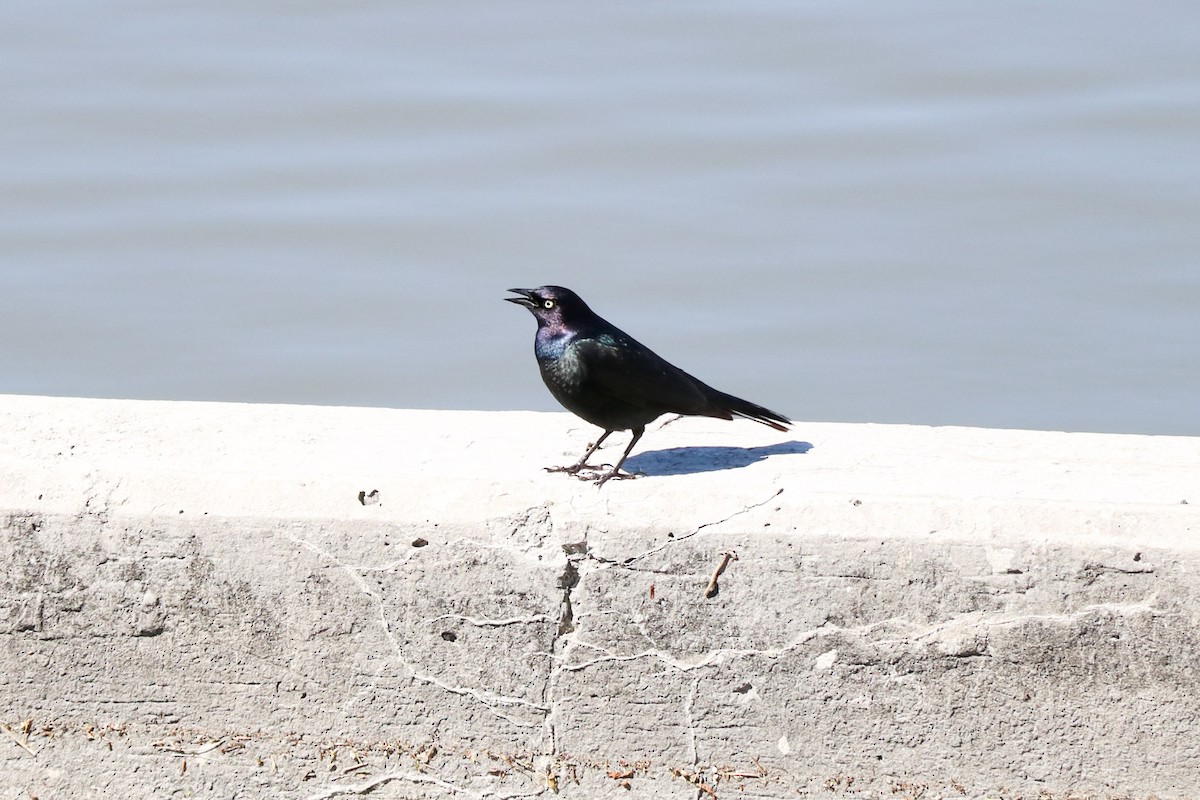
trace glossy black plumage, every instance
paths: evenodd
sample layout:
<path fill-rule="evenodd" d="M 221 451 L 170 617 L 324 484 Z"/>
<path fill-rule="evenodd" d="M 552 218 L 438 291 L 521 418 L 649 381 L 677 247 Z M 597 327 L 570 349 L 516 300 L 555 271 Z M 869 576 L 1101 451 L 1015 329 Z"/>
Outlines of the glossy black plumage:
<path fill-rule="evenodd" d="M 556 286 L 545 286 L 534 289 L 509 289 L 519 296 L 504 299 L 528 308 L 538 321 L 535 351 L 542 377 L 554 397 L 568 410 L 605 431 L 576 464 L 548 469 L 576 475 L 589 466 L 586 462 L 604 440 L 616 430 L 632 430 L 633 438 L 620 459 L 610 471 L 581 478 L 596 479 L 600 485 L 611 479 L 634 477 L 619 470 L 644 431 L 646 424 L 667 413 L 732 419 L 736 416 L 751 419 L 783 432 L 791 420 L 770 410 L 715 389 L 669 363 L 625 333 L 598 316 L 571 290 Z"/>

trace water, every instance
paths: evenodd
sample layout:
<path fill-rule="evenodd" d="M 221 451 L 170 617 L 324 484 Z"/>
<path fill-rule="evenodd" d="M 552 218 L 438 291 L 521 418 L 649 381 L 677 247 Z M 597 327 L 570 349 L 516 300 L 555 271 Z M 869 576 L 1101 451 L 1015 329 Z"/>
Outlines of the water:
<path fill-rule="evenodd" d="M 529 314 L 500 300 L 508 287 L 557 283 L 573 287 L 601 313 L 709 383 L 804 420 L 846 420 L 1200 435 L 1200 7 L 1194 4 L 759 2 L 608 4 L 363 3 L 156 2 L 9 4 L 0 29 L 6 72 L 0 82 L 0 392 L 449 408 L 557 408 L 536 377 Z"/>

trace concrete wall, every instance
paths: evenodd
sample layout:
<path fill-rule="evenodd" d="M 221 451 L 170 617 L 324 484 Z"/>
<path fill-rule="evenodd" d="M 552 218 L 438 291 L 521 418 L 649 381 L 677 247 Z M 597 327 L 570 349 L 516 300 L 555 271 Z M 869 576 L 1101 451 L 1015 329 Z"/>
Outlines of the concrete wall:
<path fill-rule="evenodd" d="M 789 436 L 749 423 L 685 419 L 648 432 L 630 466 L 648 476 L 596 488 L 540 467 L 575 460 L 595 431 L 567 414 L 456 412 L 4 397 L 0 407 L 0 797 L 512 797 L 560 794 L 565 797 L 1200 797 L 1200 439 L 800 422 Z M 705 592 L 724 551 L 736 551 L 711 598 Z M 626 440 L 600 451 L 612 461 Z"/>

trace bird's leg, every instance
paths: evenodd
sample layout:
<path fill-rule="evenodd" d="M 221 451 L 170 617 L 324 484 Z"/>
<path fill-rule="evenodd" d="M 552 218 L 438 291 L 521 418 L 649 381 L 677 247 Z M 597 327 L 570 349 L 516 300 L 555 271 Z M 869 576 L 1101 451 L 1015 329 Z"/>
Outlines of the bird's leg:
<path fill-rule="evenodd" d="M 606 430 L 589 448 L 582 458 L 574 464 L 568 466 L 556 467 L 546 467 L 545 470 L 549 472 L 564 472 L 571 475 L 575 475 L 583 469 L 588 466 L 586 462 L 600 446 L 603 441 L 614 431 L 612 430 Z"/>
<path fill-rule="evenodd" d="M 633 473 L 621 473 L 620 469 L 633 448 L 645 432 L 645 426 L 641 426 L 632 429 L 633 435 L 632 439 L 621 457 L 612 470 L 597 479 L 597 489 L 610 479 L 632 479 L 636 477 Z"/>

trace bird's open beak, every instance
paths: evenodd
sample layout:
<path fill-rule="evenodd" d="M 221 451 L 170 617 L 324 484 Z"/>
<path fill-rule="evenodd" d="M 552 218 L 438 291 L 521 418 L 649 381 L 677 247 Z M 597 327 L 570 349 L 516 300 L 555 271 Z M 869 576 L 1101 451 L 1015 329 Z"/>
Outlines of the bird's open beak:
<path fill-rule="evenodd" d="M 531 309 L 536 307 L 537 303 L 533 298 L 533 291 L 528 289 L 513 288 L 507 291 L 523 296 L 515 297 L 504 298 L 505 300 Z"/>

